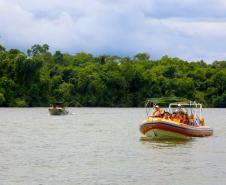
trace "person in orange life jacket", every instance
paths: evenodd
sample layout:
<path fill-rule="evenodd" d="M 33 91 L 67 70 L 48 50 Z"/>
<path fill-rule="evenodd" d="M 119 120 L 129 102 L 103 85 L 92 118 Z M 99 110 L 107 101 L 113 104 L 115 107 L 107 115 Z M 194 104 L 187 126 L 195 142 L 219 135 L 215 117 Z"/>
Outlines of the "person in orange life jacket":
<path fill-rule="evenodd" d="M 184 123 L 185 124 L 187 120 L 187 116 L 182 112 L 181 112 L 179 117 L 180 121 L 180 123 Z"/>
<path fill-rule="evenodd" d="M 170 115 L 171 117 L 170 113 L 166 112 L 163 113 L 163 118 L 166 119 L 170 119 Z"/>

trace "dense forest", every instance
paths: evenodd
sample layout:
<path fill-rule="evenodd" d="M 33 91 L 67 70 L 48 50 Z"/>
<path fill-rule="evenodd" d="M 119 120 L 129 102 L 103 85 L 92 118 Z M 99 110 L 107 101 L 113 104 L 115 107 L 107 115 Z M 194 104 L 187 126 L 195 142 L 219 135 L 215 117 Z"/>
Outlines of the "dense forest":
<path fill-rule="evenodd" d="M 52 102 L 56 102 L 61 101 L 66 102 L 68 106 L 111 107 L 131 107 L 144 106 L 144 102 L 148 98 L 171 96 L 184 97 L 202 103 L 207 107 L 226 107 L 226 61 L 216 61 L 209 65 L 203 61 L 191 62 L 182 60 L 178 58 L 172 58 L 165 56 L 158 60 L 152 60 L 148 54 L 144 53 L 140 53 L 132 57 L 122 57 L 105 55 L 97 56 L 82 52 L 74 54 L 63 53 L 57 50 L 54 54 L 50 52 L 48 44 L 40 45 L 38 44 L 33 46 L 25 53 L 17 49 L 7 50 L 0 44 L 0 106 L 26 107 L 47 106 Z"/>

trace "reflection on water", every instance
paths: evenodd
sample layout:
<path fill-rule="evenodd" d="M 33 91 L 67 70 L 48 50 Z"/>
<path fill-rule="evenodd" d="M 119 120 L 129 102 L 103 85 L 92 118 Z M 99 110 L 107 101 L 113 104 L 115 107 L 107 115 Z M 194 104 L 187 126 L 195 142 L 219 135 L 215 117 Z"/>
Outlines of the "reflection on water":
<path fill-rule="evenodd" d="M 169 140 L 157 141 L 140 138 L 139 125 L 145 118 L 145 109 L 137 108 L 74 108 L 69 110 L 72 114 L 65 116 L 49 116 L 47 108 L 25 108 L 23 109 L 1 108 L 0 114 L 0 185 L 42 185 L 72 185 L 76 184 L 91 185 L 136 185 L 140 184 L 145 185 L 163 185 L 167 184 L 178 185 L 185 185 L 196 184 L 200 185 L 225 184 L 226 178 L 226 109 L 204 109 L 204 115 L 207 121 L 208 125 L 214 129 L 214 136 L 203 138 L 195 138 L 188 141 L 176 140 Z"/>
<path fill-rule="evenodd" d="M 174 147 L 175 147 L 179 145 L 185 145 L 193 141 L 192 140 L 192 139 L 193 138 L 184 140 L 180 139 L 160 139 L 162 140 L 156 139 L 151 139 L 147 137 L 141 137 L 140 140 L 142 144 L 146 145 L 150 145 L 155 148 L 162 148 L 169 147 L 167 148 Z"/>

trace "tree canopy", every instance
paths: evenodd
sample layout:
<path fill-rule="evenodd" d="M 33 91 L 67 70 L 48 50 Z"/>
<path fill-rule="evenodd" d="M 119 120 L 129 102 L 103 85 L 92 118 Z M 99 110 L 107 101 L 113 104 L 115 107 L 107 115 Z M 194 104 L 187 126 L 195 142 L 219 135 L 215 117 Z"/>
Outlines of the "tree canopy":
<path fill-rule="evenodd" d="M 149 54 L 145 53 L 139 53 L 132 57 L 124 57 L 104 55 L 98 56 L 83 52 L 73 54 L 63 53 L 59 50 L 54 53 L 49 52 L 49 46 L 46 44 L 41 45 L 37 44 L 27 50 L 27 54 L 17 49 L 6 50 L 4 46 L 0 45 L 0 106 L 20 106 L 18 107 L 48 106 L 51 102 L 64 101 L 70 106 L 90 106 L 94 107 L 98 106 L 113 107 L 131 107 L 144 106 L 144 103 L 147 98 L 156 98 L 169 96 L 182 97 L 202 103 L 207 107 L 226 107 L 226 61 L 216 61 L 209 65 L 203 61 L 190 62 L 177 58 L 173 58 L 165 56 L 158 60 L 152 60 Z"/>

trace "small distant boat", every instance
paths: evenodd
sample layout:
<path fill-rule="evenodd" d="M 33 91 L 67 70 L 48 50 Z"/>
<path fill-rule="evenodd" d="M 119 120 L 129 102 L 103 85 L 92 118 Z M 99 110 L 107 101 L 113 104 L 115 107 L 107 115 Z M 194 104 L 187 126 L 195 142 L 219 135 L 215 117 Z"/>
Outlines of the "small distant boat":
<path fill-rule="evenodd" d="M 169 103 L 169 107 L 167 112 L 165 111 L 158 115 L 152 115 L 147 118 L 140 126 L 140 132 L 145 136 L 149 138 L 156 139 L 189 139 L 192 137 L 201 137 L 210 136 L 213 134 L 213 130 L 209 127 L 205 125 L 205 121 L 201 114 L 202 109 L 202 105 L 195 102 L 188 102 L 190 103 L 185 102 L 175 103 Z M 178 107 L 180 110 L 179 112 Z"/>
<path fill-rule="evenodd" d="M 50 116 L 51 115 L 66 115 L 70 112 L 66 110 L 64 106 L 64 103 L 53 103 L 49 109 Z"/>

